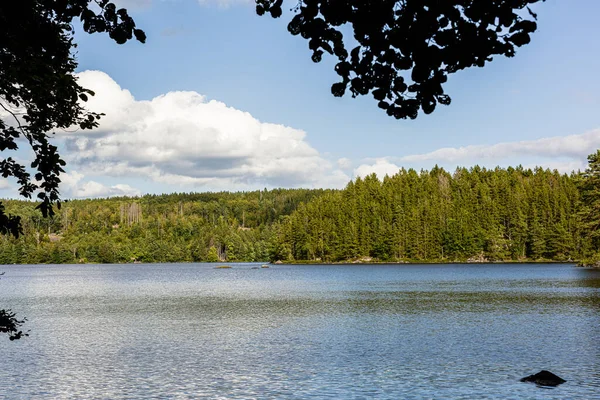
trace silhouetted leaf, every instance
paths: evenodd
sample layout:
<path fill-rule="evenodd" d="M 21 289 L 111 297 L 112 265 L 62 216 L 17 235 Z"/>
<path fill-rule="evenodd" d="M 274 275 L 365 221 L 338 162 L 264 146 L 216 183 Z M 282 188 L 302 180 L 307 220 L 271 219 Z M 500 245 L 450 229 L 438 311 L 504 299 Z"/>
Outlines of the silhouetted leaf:
<path fill-rule="evenodd" d="M 373 93 L 376 102 L 383 98 L 391 99 L 391 103 L 385 108 L 387 114 L 396 118 L 416 118 L 420 109 L 426 113 L 432 112 L 437 102 L 446 105 L 450 104 L 450 97 L 443 92 L 443 88 L 433 90 L 427 89 L 444 82 L 447 75 L 469 67 L 482 67 L 493 59 L 493 55 L 514 56 L 516 48 L 530 42 L 529 33 L 535 32 L 537 15 L 530 10 L 528 6 L 545 0 L 467 1 L 459 0 L 430 1 L 420 0 L 358 0 L 354 1 L 310 0 L 294 0 L 294 15 L 287 28 L 291 34 L 300 36 L 309 41 L 313 61 L 320 62 L 325 51 L 338 59 L 335 70 L 345 82 L 350 82 L 350 92 L 353 97 Z M 275 17 L 280 17 L 281 0 L 257 0 L 257 13 L 261 15 L 268 11 Z M 406 92 L 431 100 L 415 103 Z M 353 33 L 353 38 L 349 42 L 344 40 L 342 28 Z M 333 85 L 332 92 L 335 96 L 343 95 L 342 86 Z M 519 12 L 526 8 L 533 21 L 523 18 Z M 398 78 L 406 78 L 410 76 L 413 82 L 397 84 Z M 354 47 L 349 53 L 345 48 L 350 42 Z M 507 30 L 513 34 L 508 36 L 501 34 Z M 407 76 L 401 71 L 411 71 Z"/>
<path fill-rule="evenodd" d="M 336 83 L 332 85 L 331 90 L 332 94 L 337 97 L 342 97 L 344 94 L 346 89 L 346 85 L 343 83 Z"/>

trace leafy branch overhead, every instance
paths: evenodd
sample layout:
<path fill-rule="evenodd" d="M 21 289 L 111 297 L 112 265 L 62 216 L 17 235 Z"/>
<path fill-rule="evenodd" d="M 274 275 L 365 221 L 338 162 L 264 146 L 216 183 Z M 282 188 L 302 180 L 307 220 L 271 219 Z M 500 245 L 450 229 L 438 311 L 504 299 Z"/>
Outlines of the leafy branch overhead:
<path fill-rule="evenodd" d="M 38 206 L 44 216 L 53 215 L 53 202 L 60 208 L 58 187 L 65 163 L 58 154 L 57 147 L 49 143 L 49 135 L 58 129 L 77 127 L 81 129 L 93 129 L 102 115 L 85 110 L 82 105 L 93 92 L 78 85 L 74 72 L 77 66 L 72 52 L 76 45 L 73 40 L 74 28 L 72 24 L 75 19 L 79 19 L 87 33 L 103 32 L 116 42 L 122 44 L 134 37 L 141 42 L 145 42 L 145 33 L 137 28 L 125 9 L 119 9 L 107 0 L 20 0 L 0 2 L 0 153 L 16 151 L 20 144 L 26 141 L 34 153 L 34 160 L 27 166 L 9 156 L 0 158 L 0 173 L 3 178 L 16 177 L 20 194 L 29 199 L 36 193 L 41 202 Z M 28 335 L 18 329 L 25 322 L 9 310 L 0 310 L 0 333 L 7 333 L 11 341 Z M 23 233 L 20 217 L 4 213 L 4 207 L 0 201 L 0 234 L 9 234 L 16 237 Z M 35 171 L 32 179 L 28 166 Z"/>
<path fill-rule="evenodd" d="M 134 22 L 125 9 L 117 9 L 115 5 L 106 0 L 21 0 L 0 2 L 0 117 L 0 152 L 17 150 L 20 138 L 25 139 L 35 154 L 33 162 L 27 166 L 10 157 L 0 159 L 0 173 L 3 178 L 14 177 L 19 185 L 21 195 L 30 199 L 35 192 L 41 203 L 38 207 L 44 215 L 53 214 L 52 205 L 55 201 L 60 207 L 58 187 L 65 163 L 60 157 L 55 146 L 48 143 L 49 134 L 58 129 L 65 129 L 75 126 L 81 129 L 90 129 L 96 127 L 101 114 L 86 111 L 80 103 L 95 93 L 78 85 L 74 72 L 77 65 L 72 52 L 76 45 L 73 40 L 74 28 L 72 24 L 75 19 L 80 19 L 86 33 L 105 32 L 117 43 L 123 43 L 134 37 L 142 43 L 146 38 L 144 32 L 136 28 Z M 0 232 L 19 235 L 18 221 L 14 217 L 5 215 L 0 207 Z M 33 180 L 27 167 L 35 169 Z"/>
<path fill-rule="evenodd" d="M 331 87 L 332 95 L 342 97 L 349 90 L 353 97 L 371 93 L 380 108 L 397 119 L 416 118 L 420 110 L 427 114 L 432 113 L 438 104 L 450 105 L 451 99 L 443 90 L 449 74 L 474 66 L 482 67 L 496 55 L 515 56 L 515 48 L 530 43 L 530 36 L 537 28 L 536 15 L 528 6 L 543 0 L 299 0 L 292 10 L 296 13 L 288 26 L 289 32 L 308 40 L 313 62 L 320 62 L 324 53 L 328 53 L 338 59 L 335 70 L 342 80 Z M 268 13 L 276 19 L 282 15 L 283 0 L 256 0 L 256 12 L 260 15 Z M 353 32 L 353 39 L 344 38 L 344 32 Z"/>

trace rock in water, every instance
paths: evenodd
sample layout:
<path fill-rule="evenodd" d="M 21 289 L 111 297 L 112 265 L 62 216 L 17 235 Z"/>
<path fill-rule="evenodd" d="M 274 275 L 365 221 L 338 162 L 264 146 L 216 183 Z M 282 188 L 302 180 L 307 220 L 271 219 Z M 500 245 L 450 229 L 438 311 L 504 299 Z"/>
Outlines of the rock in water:
<path fill-rule="evenodd" d="M 552 373 L 546 370 L 539 371 L 539 373 L 525 377 L 520 380 L 522 382 L 532 382 L 537 384 L 541 386 L 556 386 L 563 383 L 567 381 Z"/>

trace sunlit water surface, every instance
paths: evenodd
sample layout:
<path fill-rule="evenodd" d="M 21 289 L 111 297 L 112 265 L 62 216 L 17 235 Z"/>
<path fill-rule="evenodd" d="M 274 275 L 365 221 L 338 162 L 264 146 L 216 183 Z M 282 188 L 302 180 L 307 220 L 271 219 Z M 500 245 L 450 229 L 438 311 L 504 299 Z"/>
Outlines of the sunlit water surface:
<path fill-rule="evenodd" d="M 600 271 L 581 269 L 569 265 L 448 265 L 273 266 L 268 269 L 252 269 L 253 264 L 233 264 L 233 269 L 216 269 L 210 264 L 158 264 L 150 265 L 78 265 L 0 266 L 7 273 L 0 282 L 0 305 L 28 318 L 29 337 L 14 343 L 0 337 L 0 398 L 29 398 L 142 399 L 157 398 L 298 399 L 422 399 L 485 399 L 600 399 Z M 518 379 L 547 368 L 568 382 L 550 390 Z"/>

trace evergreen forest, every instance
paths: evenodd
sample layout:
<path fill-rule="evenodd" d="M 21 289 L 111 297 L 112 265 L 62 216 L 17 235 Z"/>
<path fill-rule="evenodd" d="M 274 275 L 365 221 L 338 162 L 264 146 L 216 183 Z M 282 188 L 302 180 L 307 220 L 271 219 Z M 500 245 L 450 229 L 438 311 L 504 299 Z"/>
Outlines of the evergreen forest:
<path fill-rule="evenodd" d="M 568 175 L 546 169 L 459 167 L 452 173 L 436 166 L 430 171 L 401 170 L 380 180 L 375 174 L 353 180 L 343 190 L 305 189 L 279 189 L 248 192 L 189 193 L 65 201 L 53 216 L 44 218 L 31 201 L 3 200 L 7 213 L 20 216 L 24 232 L 18 238 L 8 235 L 0 235 L 0 264 L 27 263 L 218 262 L 251 261 L 318 262 L 434 262 L 475 261 L 570 261 L 596 258 L 600 247 L 600 151 L 589 156 L 589 169 Z"/>

